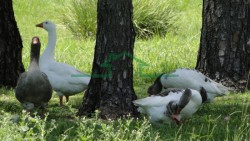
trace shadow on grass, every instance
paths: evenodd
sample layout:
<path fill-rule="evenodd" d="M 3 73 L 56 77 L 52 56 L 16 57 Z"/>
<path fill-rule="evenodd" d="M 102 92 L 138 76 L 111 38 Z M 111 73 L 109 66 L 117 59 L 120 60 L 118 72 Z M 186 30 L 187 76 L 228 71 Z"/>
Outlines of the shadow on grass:
<path fill-rule="evenodd" d="M 18 123 L 21 122 L 29 127 L 29 130 L 34 130 L 31 132 L 35 132 L 31 135 L 29 135 L 25 133 L 19 133 L 24 135 L 25 136 L 33 136 L 33 134 L 37 134 L 40 135 L 41 130 L 45 130 L 46 134 L 46 140 L 61 140 L 65 139 L 70 140 L 69 136 L 70 137 L 76 137 L 78 133 L 77 132 L 77 128 L 78 128 L 76 120 L 75 113 L 76 109 L 66 106 L 61 107 L 56 104 L 49 105 L 49 106 L 44 112 L 48 114 L 48 115 L 45 119 L 45 116 L 41 114 L 41 110 L 34 110 L 40 118 L 35 117 L 32 113 L 33 120 L 27 120 L 27 116 L 24 112 L 23 114 L 23 109 L 18 101 L 13 101 L 13 97 L 8 100 L 9 96 L 5 96 L 5 98 L 1 97 L 0 102 L 0 110 L 6 113 L 10 116 L 9 119 L 13 119 L 11 118 L 16 117 L 18 118 Z M 44 121 L 45 127 L 41 127 Z M 14 131 L 19 130 L 17 129 L 13 129 Z M 20 128 L 22 127 L 21 125 Z"/>
<path fill-rule="evenodd" d="M 19 105 L 20 104 L 13 101 L 0 100 L 0 109 L 6 112 L 13 113 L 11 114 L 17 113 L 21 113 L 22 111 L 22 107 Z"/>

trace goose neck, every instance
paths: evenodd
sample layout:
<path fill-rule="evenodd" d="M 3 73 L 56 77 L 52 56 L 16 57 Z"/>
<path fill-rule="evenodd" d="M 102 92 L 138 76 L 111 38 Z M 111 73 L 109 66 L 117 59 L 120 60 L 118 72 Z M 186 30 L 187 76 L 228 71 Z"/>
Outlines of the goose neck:
<path fill-rule="evenodd" d="M 39 68 L 39 63 L 38 59 L 33 58 L 33 59 L 30 63 L 29 69 L 27 70 L 31 71 L 34 70 L 38 70 Z"/>
<path fill-rule="evenodd" d="M 31 48 L 30 61 L 29 70 L 39 69 L 39 61 L 40 51 L 40 47 L 38 46 L 34 46 L 32 47 Z"/>
<path fill-rule="evenodd" d="M 48 44 L 43 54 L 44 58 L 48 59 L 49 60 L 54 60 L 55 49 L 56 43 L 56 31 L 54 30 L 50 30 L 52 31 L 48 31 Z"/>

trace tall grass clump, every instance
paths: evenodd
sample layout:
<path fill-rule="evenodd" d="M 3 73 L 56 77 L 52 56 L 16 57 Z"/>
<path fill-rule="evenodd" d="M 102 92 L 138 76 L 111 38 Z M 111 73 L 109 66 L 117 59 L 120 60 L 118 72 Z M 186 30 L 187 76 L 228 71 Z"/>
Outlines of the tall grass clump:
<path fill-rule="evenodd" d="M 134 12 L 133 14 L 134 18 L 134 25 L 137 35 L 137 37 L 142 38 L 146 38 L 150 37 L 155 34 L 164 36 L 167 32 L 173 28 L 177 17 L 173 7 L 170 7 L 170 1 L 168 0 L 164 1 L 160 0 L 133 0 Z M 76 36 L 82 38 L 94 38 L 95 34 L 96 34 L 97 0 L 87 0 L 83 1 L 77 0 L 73 0 L 70 5 L 65 6 L 65 12 L 63 20 L 67 28 Z"/>
<path fill-rule="evenodd" d="M 97 15 L 97 0 L 85 0 L 83 1 L 79 0 L 73 0 L 69 5 L 65 6 L 65 10 L 64 14 L 63 21 L 66 26 L 76 37 L 85 38 L 94 38 L 96 33 L 96 27 L 97 23 L 96 19 Z"/>
<path fill-rule="evenodd" d="M 170 0 L 134 0 L 133 2 L 134 10 L 133 17 L 134 15 L 133 21 L 134 19 L 134 26 L 138 37 L 141 38 L 145 38 L 150 37 L 156 34 L 156 35 L 165 36 L 166 33 L 172 29 L 177 28 L 174 26 L 175 20 L 176 22 L 177 14 L 175 10 L 174 12 L 174 7 L 172 6 L 171 8 L 170 4 Z"/>

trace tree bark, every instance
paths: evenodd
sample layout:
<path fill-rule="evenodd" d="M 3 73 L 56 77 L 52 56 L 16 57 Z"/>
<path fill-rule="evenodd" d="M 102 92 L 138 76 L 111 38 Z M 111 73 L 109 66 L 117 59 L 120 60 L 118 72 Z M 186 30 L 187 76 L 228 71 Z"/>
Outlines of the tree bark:
<path fill-rule="evenodd" d="M 200 47 L 197 61 L 196 68 L 204 73 L 213 79 L 220 81 L 225 85 L 235 88 L 237 90 L 244 91 L 246 87 L 248 79 L 249 70 L 250 44 L 250 11 L 249 2 L 242 0 L 203 0 L 202 23 L 202 31 L 201 36 Z"/>
<path fill-rule="evenodd" d="M 134 100 L 137 98 L 134 91 L 133 86 L 133 52 L 135 37 L 135 32 L 133 26 L 132 17 L 133 9 L 132 4 L 132 0 L 98 0 L 97 17 L 97 31 L 96 42 L 93 66 L 92 73 L 92 77 L 90 82 L 89 87 L 85 94 L 83 102 L 81 107 L 79 108 L 78 115 L 82 115 L 86 116 L 92 113 L 96 109 L 100 109 L 100 116 L 105 119 L 108 118 L 114 119 L 120 117 L 128 115 L 136 115 L 136 110 L 132 102 Z"/>
<path fill-rule="evenodd" d="M 248 79 L 247 84 L 247 90 L 250 90 L 250 73 L 249 71 L 248 77 L 247 81 Z M 249 62 L 250 62 L 250 61 L 249 60 Z"/>
<path fill-rule="evenodd" d="M 2 86 L 11 87 L 15 87 L 19 76 L 23 71 L 24 73 L 24 68 L 22 62 L 22 42 L 14 15 L 12 4 L 12 0 L 0 0 L 0 87 Z"/>

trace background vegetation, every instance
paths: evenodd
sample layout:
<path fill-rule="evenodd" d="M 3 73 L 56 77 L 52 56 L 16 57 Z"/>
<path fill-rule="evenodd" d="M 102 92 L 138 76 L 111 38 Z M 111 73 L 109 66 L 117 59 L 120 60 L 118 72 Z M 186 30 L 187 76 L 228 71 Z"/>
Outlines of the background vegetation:
<path fill-rule="evenodd" d="M 134 12 L 133 16 L 134 20 L 134 25 L 138 38 L 146 38 L 151 37 L 156 34 L 163 36 L 170 30 L 174 30 L 174 25 L 176 18 L 174 5 L 170 5 L 170 0 L 160 2 L 157 0 L 156 1 L 150 0 L 133 0 Z M 96 23 L 97 23 L 96 19 L 97 11 L 96 12 L 97 4 L 97 0 L 87 0 L 83 1 L 79 0 L 73 0 L 70 5 L 65 8 L 64 17 L 63 21 L 67 28 L 69 28 L 75 36 L 82 38 L 94 38 L 96 33 Z"/>
<path fill-rule="evenodd" d="M 54 94 L 47 110 L 47 115 L 41 117 L 38 115 L 32 117 L 23 112 L 21 106 L 15 98 L 13 90 L 9 90 L 2 88 L 0 92 L 0 140 L 88 140 L 171 140 L 250 140 L 249 115 L 250 112 L 248 107 L 250 98 L 249 93 L 239 94 L 231 94 L 227 96 L 218 98 L 212 103 L 202 105 L 201 109 L 190 119 L 179 126 L 173 124 L 165 125 L 160 127 L 151 125 L 146 118 L 134 119 L 125 119 L 104 121 L 97 118 L 98 110 L 93 116 L 93 118 L 80 118 L 75 116 L 78 107 L 82 101 L 83 94 L 79 94 L 71 97 L 70 101 L 65 107 L 60 107 L 58 97 Z M 153 21 L 154 16 L 145 16 L 148 14 L 156 15 L 161 14 L 166 14 L 164 17 L 154 17 L 162 20 L 167 15 L 166 11 L 170 11 L 170 19 L 167 19 L 168 23 L 175 24 L 167 27 L 163 34 L 158 34 L 161 29 L 157 29 L 150 38 L 137 38 L 135 45 L 135 57 L 148 64 L 142 67 L 134 60 L 134 82 L 136 93 L 139 98 L 147 96 L 146 91 L 149 85 L 153 82 L 154 78 L 144 76 L 151 76 L 163 72 L 167 73 L 177 68 L 187 67 L 194 68 L 196 60 L 199 43 L 201 24 L 201 10 L 202 6 L 201 1 L 196 1 L 184 0 L 180 1 L 170 0 L 165 1 L 159 0 L 138 0 L 133 3 L 139 3 L 134 9 L 135 13 L 140 13 L 139 18 L 148 17 L 146 23 Z M 91 12 L 95 12 L 95 5 L 94 1 L 86 0 L 82 6 L 86 9 L 78 14 L 85 18 L 84 22 L 85 26 L 76 30 L 70 28 L 69 25 L 74 26 L 79 24 L 78 19 L 71 16 L 71 21 L 67 20 L 67 16 L 73 12 L 71 7 L 74 7 L 74 1 L 68 0 L 45 0 L 41 1 L 37 0 L 28 1 L 22 0 L 13 0 L 15 15 L 22 38 L 23 42 L 23 61 L 26 69 L 28 67 L 29 61 L 30 44 L 32 36 L 39 36 L 42 43 L 42 52 L 47 44 L 47 31 L 35 27 L 36 24 L 46 20 L 51 20 L 57 24 L 57 37 L 56 60 L 70 64 L 85 72 L 90 73 L 91 71 L 95 42 L 93 28 L 95 31 L 95 18 L 90 19 L 89 17 L 97 17 Z M 162 25 L 156 22 L 152 27 Z M 150 3 L 150 11 L 145 7 Z M 151 25 L 147 25 L 146 28 L 151 28 Z M 80 31 L 83 35 L 78 35 Z"/>

